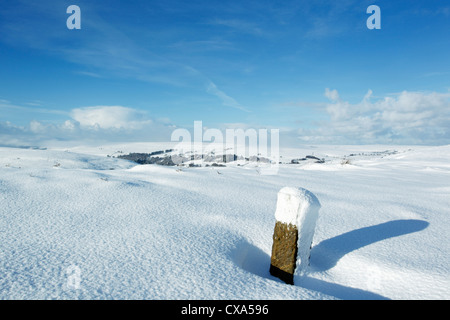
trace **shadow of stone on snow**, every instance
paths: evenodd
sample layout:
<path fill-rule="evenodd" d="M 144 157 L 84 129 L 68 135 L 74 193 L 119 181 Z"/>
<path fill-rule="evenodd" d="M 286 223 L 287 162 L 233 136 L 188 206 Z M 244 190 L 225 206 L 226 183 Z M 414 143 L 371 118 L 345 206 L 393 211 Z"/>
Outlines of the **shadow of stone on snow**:
<path fill-rule="evenodd" d="M 323 241 L 312 248 L 311 255 L 311 263 L 315 272 L 328 270 L 335 266 L 340 259 L 348 253 L 373 243 L 387 239 L 420 231 L 428 227 L 429 223 L 421 220 L 395 220 L 373 226 L 357 229 Z M 270 265 L 270 255 L 246 240 L 242 238 L 236 245 L 230 254 L 230 257 L 237 266 L 246 271 L 261 277 L 282 283 L 284 282 L 272 276 L 269 271 Z M 356 300 L 383 300 L 388 298 L 372 292 L 361 289 L 349 287 L 306 276 L 294 276 L 294 285 L 335 297 L 339 299 Z"/>
<path fill-rule="evenodd" d="M 287 285 L 279 279 L 270 275 L 269 271 L 270 265 L 270 256 L 261 249 L 245 240 L 241 240 L 232 252 L 230 256 L 233 262 L 239 267 L 248 272 L 267 279 Z M 310 290 L 320 292 L 326 295 L 334 297 L 338 299 L 369 300 L 383 300 L 387 298 L 372 292 L 328 282 L 310 277 L 306 276 L 295 276 L 294 281 L 294 285 L 300 287 Z"/>
<path fill-rule="evenodd" d="M 311 263 L 315 271 L 325 271 L 334 267 L 343 256 L 353 251 L 377 242 L 391 238 L 400 236 L 420 231 L 428 227 L 429 223 L 421 220 L 395 220 L 372 226 L 357 229 L 323 241 L 313 247 L 311 251 Z"/>

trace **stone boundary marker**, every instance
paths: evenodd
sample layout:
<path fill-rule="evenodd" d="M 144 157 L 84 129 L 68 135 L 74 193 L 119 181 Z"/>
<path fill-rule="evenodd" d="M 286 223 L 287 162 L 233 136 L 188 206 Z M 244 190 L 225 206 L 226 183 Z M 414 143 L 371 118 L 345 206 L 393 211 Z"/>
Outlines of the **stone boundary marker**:
<path fill-rule="evenodd" d="M 278 193 L 277 203 L 275 215 L 276 222 L 273 237 L 273 243 L 270 270 L 270 274 L 279 278 L 288 284 L 294 284 L 294 274 L 299 275 L 304 274 L 309 264 L 310 252 L 312 242 L 319 211 L 321 206 L 315 195 L 306 189 L 300 188 L 286 187 L 281 189 Z"/>

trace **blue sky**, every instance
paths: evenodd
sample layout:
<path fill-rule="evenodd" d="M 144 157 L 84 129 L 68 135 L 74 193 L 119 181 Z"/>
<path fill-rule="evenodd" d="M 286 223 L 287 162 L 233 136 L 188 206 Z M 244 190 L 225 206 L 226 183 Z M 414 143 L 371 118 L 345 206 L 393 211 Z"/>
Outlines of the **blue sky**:
<path fill-rule="evenodd" d="M 195 120 L 202 120 L 205 127 L 277 128 L 281 130 L 280 139 L 292 143 L 348 143 L 449 144 L 450 137 L 450 3 L 443 1 L 367 1 L 355 0 L 333 1 L 185 1 L 113 0 L 29 1 L 2 1 L 0 8 L 0 144 L 28 142 L 37 143 L 48 140 L 92 139 L 168 140 L 175 127 L 191 128 Z M 66 8 L 74 3 L 81 8 L 81 30 L 68 30 Z M 366 8 L 374 3 L 381 8 L 381 30 L 368 30 Z"/>

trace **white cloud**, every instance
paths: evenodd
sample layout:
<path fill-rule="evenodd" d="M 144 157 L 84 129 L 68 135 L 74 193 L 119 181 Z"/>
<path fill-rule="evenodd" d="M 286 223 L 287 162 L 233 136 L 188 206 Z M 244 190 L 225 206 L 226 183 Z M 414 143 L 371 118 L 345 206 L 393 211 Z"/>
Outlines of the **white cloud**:
<path fill-rule="evenodd" d="M 41 133 L 46 130 L 46 126 L 45 126 L 41 123 L 35 120 L 32 120 L 30 123 L 29 128 L 32 133 L 37 133 L 35 134 Z"/>
<path fill-rule="evenodd" d="M 325 92 L 325 96 L 332 101 L 338 101 L 339 99 L 339 95 L 336 89 L 332 90 L 331 90 L 328 88 L 326 88 Z"/>
<path fill-rule="evenodd" d="M 88 107 L 73 109 L 70 114 L 72 118 L 78 122 L 82 128 L 107 129 L 128 129 L 133 130 L 140 129 L 147 125 L 151 125 L 152 120 L 146 118 L 144 113 L 133 109 L 121 106 L 96 106 L 92 107 Z"/>
<path fill-rule="evenodd" d="M 46 146 L 51 145 L 55 142 L 62 141 L 73 144 L 82 143 L 90 143 L 126 141 L 170 141 L 170 137 L 174 127 L 167 118 L 160 120 L 156 120 L 149 117 L 145 112 L 138 110 L 121 106 L 96 106 L 74 109 L 65 114 L 66 118 L 51 122 L 39 120 L 32 120 L 28 124 L 21 126 L 16 125 L 9 122 L 0 122 L 0 145 L 21 145 Z M 67 119 L 67 114 L 72 118 Z"/>
<path fill-rule="evenodd" d="M 371 89 L 368 91 L 361 102 L 352 104 L 341 99 L 337 91 L 326 89 L 324 94 L 331 102 L 325 108 L 329 120 L 321 123 L 319 127 L 314 129 L 302 129 L 298 131 L 301 140 L 308 141 L 342 143 L 382 143 L 427 144 L 450 144 L 450 93 L 428 92 L 430 93 L 405 91 L 373 101 Z"/>

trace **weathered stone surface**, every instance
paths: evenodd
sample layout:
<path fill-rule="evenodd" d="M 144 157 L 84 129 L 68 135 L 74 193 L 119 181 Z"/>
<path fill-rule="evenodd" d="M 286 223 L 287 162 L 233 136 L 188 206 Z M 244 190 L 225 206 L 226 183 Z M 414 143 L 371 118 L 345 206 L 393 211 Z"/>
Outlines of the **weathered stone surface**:
<path fill-rule="evenodd" d="M 309 265 L 311 246 L 320 207 L 320 203 L 316 196 L 306 189 L 291 187 L 284 187 L 278 192 L 275 216 L 276 221 L 284 223 L 288 225 L 290 224 L 296 227 L 298 231 L 297 252 L 297 256 L 294 274 L 300 276 L 306 274 Z"/>
<path fill-rule="evenodd" d="M 279 278 L 288 284 L 293 284 L 293 280 L 295 268 L 296 268 L 297 252 L 298 230 L 296 226 L 277 221 L 275 227 L 273 237 L 273 243 L 271 260 L 270 273 L 272 275 Z"/>

